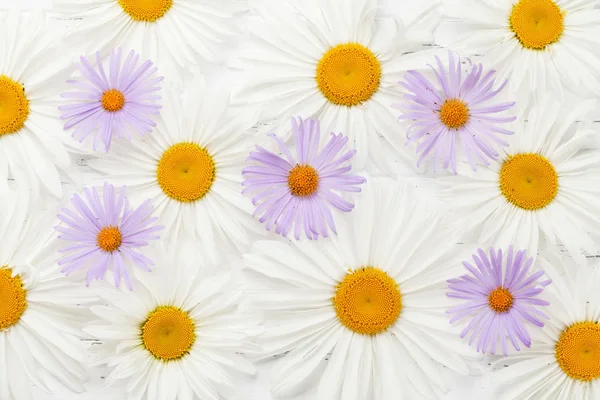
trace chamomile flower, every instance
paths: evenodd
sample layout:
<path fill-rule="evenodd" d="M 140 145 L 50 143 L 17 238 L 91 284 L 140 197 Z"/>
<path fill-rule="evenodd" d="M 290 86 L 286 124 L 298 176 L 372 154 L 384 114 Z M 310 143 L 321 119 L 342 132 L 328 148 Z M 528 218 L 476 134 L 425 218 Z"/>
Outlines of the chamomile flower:
<path fill-rule="evenodd" d="M 343 212 L 349 212 L 354 208 L 353 204 L 339 195 L 343 192 L 360 192 L 360 185 L 366 181 L 364 177 L 349 174 L 351 167 L 349 160 L 355 155 L 356 149 L 340 154 L 349 139 L 345 135 L 332 133 L 329 141 L 325 144 L 321 143 L 319 121 L 310 120 L 305 121 L 292 119 L 292 123 L 297 157 L 293 157 L 290 151 L 280 138 L 272 134 L 279 146 L 283 157 L 277 155 L 259 146 L 250 155 L 249 160 L 255 164 L 243 168 L 242 175 L 246 177 L 242 183 L 245 188 L 242 193 L 253 194 L 252 202 L 256 205 L 255 215 L 260 215 L 260 223 L 266 222 L 267 231 L 275 226 L 275 232 L 284 236 L 294 227 L 294 237 L 299 240 L 302 229 L 309 239 L 317 239 L 319 235 L 328 237 L 328 228 L 336 234 L 335 224 L 330 207 Z"/>
<path fill-rule="evenodd" d="M 565 88 L 582 95 L 589 90 L 596 95 L 600 93 L 600 75 L 597 66 L 600 62 L 597 39 L 600 29 L 600 11 L 595 8 L 598 0 L 501 0 L 491 1 L 469 0 L 445 0 L 446 5 L 443 9 L 447 16 L 459 22 L 456 26 L 456 33 L 451 30 L 445 32 L 451 48 L 466 52 L 465 55 L 483 54 L 484 65 L 494 66 L 498 71 L 501 80 L 509 78 L 508 90 L 517 96 L 521 108 L 548 95 L 562 96 Z"/>
<path fill-rule="evenodd" d="M 78 90 L 60 94 L 71 103 L 60 106 L 62 120 L 68 120 L 64 126 L 65 130 L 76 128 L 71 135 L 82 143 L 92 132 L 94 137 L 93 146 L 95 151 L 101 142 L 104 150 L 108 152 L 113 137 L 131 139 L 131 133 L 142 135 L 151 131 L 156 124 L 153 119 L 159 113 L 160 105 L 155 102 L 161 98 L 158 94 L 160 88 L 159 84 L 164 78 L 155 76 L 157 69 L 149 59 L 139 64 L 139 54 L 131 50 L 123 60 L 121 48 L 111 51 L 108 67 L 108 77 L 98 51 L 96 55 L 96 70 L 86 57 L 81 57 L 80 70 L 82 78 L 69 80 L 71 87 Z"/>
<path fill-rule="evenodd" d="M 241 294 L 240 287 L 226 274 L 207 277 L 198 272 L 205 269 L 189 246 L 178 246 L 177 250 L 157 257 L 157 267 L 153 274 L 142 274 L 134 296 L 112 290 L 100 290 L 100 297 L 106 305 L 91 308 L 97 319 L 86 326 L 85 331 L 103 343 L 96 348 L 94 364 L 107 364 L 111 371 L 106 380 L 109 385 L 119 382 L 126 383 L 127 398 L 132 400 L 153 399 L 213 399 L 232 398 L 231 394 L 243 377 L 254 373 L 254 366 L 240 354 L 254 348 L 249 344 L 248 335 L 254 328 L 249 319 L 237 309 Z"/>
<path fill-rule="evenodd" d="M 8 400 L 33 400 L 32 389 L 34 385 L 47 392 L 56 388 L 56 384 L 74 392 L 83 392 L 84 368 L 86 346 L 81 340 L 84 336 L 81 326 L 86 317 L 87 306 L 96 299 L 89 292 L 83 291 L 73 282 L 61 274 L 57 262 L 58 254 L 51 228 L 56 219 L 55 215 L 31 208 L 22 193 L 3 193 L 0 215 L 0 301 L 0 398 Z"/>
<path fill-rule="evenodd" d="M 112 267 L 115 286 L 119 287 L 122 276 L 129 290 L 133 290 L 133 283 L 126 262 L 131 261 L 146 271 L 150 271 L 150 266 L 154 265 L 153 261 L 136 250 L 148 245 L 151 240 L 159 239 L 158 232 L 164 228 L 155 224 L 157 217 L 152 217 L 153 207 L 149 199 L 135 209 L 131 207 L 125 193 L 125 186 L 116 194 L 114 186 L 104 183 L 102 197 L 100 197 L 96 188 L 85 188 L 83 198 L 78 194 L 74 195 L 71 202 L 74 210 L 67 208 L 63 208 L 59 218 L 64 224 L 53 228 L 62 234 L 57 238 L 70 242 L 69 246 L 61 248 L 60 252 L 65 254 L 59 261 L 63 273 L 70 274 L 82 268 L 88 268 L 86 282 L 89 287 L 92 280 L 103 280 L 108 270 Z"/>
<path fill-rule="evenodd" d="M 350 146 L 359 150 L 355 160 L 356 168 L 363 169 L 369 156 L 379 166 L 389 172 L 396 154 L 389 158 L 387 151 L 390 143 L 395 146 L 400 156 L 408 160 L 402 134 L 398 134 L 396 117 L 390 107 L 398 98 L 398 83 L 409 69 L 424 68 L 433 54 L 429 51 L 422 51 L 423 42 L 432 40 L 429 22 L 438 20 L 433 9 L 428 9 L 408 23 L 388 16 L 375 17 L 379 10 L 377 0 L 308 0 L 294 6 L 285 3 L 257 5 L 258 16 L 249 20 L 248 27 L 250 41 L 239 55 L 240 67 L 245 69 L 246 76 L 245 83 L 232 97 L 235 103 L 259 105 L 264 119 L 278 119 L 282 126 L 292 117 L 298 115 L 319 120 L 325 132 L 342 132 L 349 137 Z M 380 141 L 382 134 L 389 143 Z"/>
<path fill-rule="evenodd" d="M 194 90 L 182 101 L 182 95 L 174 91 L 166 91 L 165 100 L 157 126 L 152 134 L 132 143 L 124 141 L 114 144 L 110 153 L 97 160 L 90 160 L 90 165 L 101 173 L 101 178 L 119 186 L 126 185 L 128 189 L 128 197 L 137 203 L 150 199 L 156 208 L 155 214 L 165 229 L 162 236 L 170 244 L 176 243 L 184 235 L 196 241 L 214 262 L 217 258 L 217 249 L 223 247 L 241 251 L 248 243 L 250 233 L 259 229 L 252 217 L 252 204 L 241 195 L 241 171 L 253 145 L 253 135 L 249 130 L 256 122 L 245 113 L 232 114 L 224 95 L 208 95 L 202 79 L 194 80 Z"/>
<path fill-rule="evenodd" d="M 551 317 L 543 329 L 536 329 L 532 334 L 532 347 L 502 360 L 502 369 L 494 373 L 491 378 L 496 385 L 499 397 L 509 400 L 526 399 L 571 399 L 594 400 L 600 397 L 600 303 L 598 293 L 600 283 L 597 261 L 592 269 L 587 261 L 574 268 L 572 259 L 566 260 L 554 253 L 549 253 L 541 260 L 542 266 L 552 279 L 553 283 L 544 292 L 551 305 L 544 310 Z M 566 273 L 562 276 L 555 272 L 556 267 L 564 269 Z"/>
<path fill-rule="evenodd" d="M 511 245 L 504 260 L 502 250 L 490 249 L 489 257 L 481 248 L 473 257 L 476 267 L 465 261 L 462 263 L 470 273 L 448 281 L 449 297 L 465 300 L 463 304 L 455 306 L 448 310 L 448 314 L 452 314 L 451 324 L 470 316 L 469 322 L 461 333 L 462 339 L 470 333 L 469 346 L 477 339 L 476 349 L 482 353 L 489 352 L 495 355 L 498 344 L 504 356 L 508 354 L 507 338 L 516 350 L 520 350 L 519 341 L 526 347 L 531 347 L 531 338 L 526 325 L 544 326 L 543 319 L 549 319 L 538 307 L 550 305 L 547 301 L 537 298 L 551 280 L 540 280 L 544 274 L 542 270 L 533 271 L 534 257 L 527 258 L 524 250 L 515 251 Z"/>
<path fill-rule="evenodd" d="M 53 35 L 45 31 L 45 16 L 41 13 L 4 12 L 0 11 L 0 35 L 4 43 L 0 48 L 0 187 L 6 186 L 9 173 L 21 185 L 30 189 L 34 198 L 43 192 L 48 192 L 57 197 L 62 197 L 61 178 L 59 172 L 64 172 L 70 165 L 71 161 L 62 139 L 63 133 L 55 105 L 60 83 L 65 81 L 70 73 L 68 55 L 56 57 L 56 48 Z"/>
<path fill-rule="evenodd" d="M 496 150 L 496 146 L 509 146 L 501 135 L 510 135 L 514 133 L 501 125 L 515 121 L 515 116 L 504 112 L 512 108 L 516 102 L 498 102 L 495 98 L 504 88 L 507 81 L 495 86 L 494 70 L 484 71 L 482 64 L 472 65 L 470 71 L 462 78 L 462 66 L 460 57 L 448 51 L 448 70 L 445 69 L 440 58 L 436 57 L 436 68 L 431 67 L 437 82 L 433 84 L 428 78 L 418 71 L 409 71 L 401 85 L 406 89 L 401 103 L 393 106 L 404 111 L 399 118 L 407 121 L 409 125 L 406 131 L 407 144 L 417 143 L 416 151 L 419 155 L 417 162 L 417 167 L 430 155 L 433 159 L 433 172 L 440 163 L 444 169 L 450 168 L 456 174 L 457 149 L 462 143 L 463 152 L 471 168 L 475 169 L 478 162 L 489 164 L 489 159 L 496 159 L 499 154 Z"/>
<path fill-rule="evenodd" d="M 510 146 L 504 150 L 498 160 L 480 168 L 475 172 L 466 169 L 461 176 L 454 176 L 441 183 L 448 188 L 442 191 L 443 200 L 453 204 L 455 214 L 465 229 L 465 234 L 474 234 L 480 243 L 496 243 L 499 248 L 513 243 L 522 248 L 527 248 L 531 254 L 537 254 L 540 238 L 552 245 L 563 244 L 574 257 L 582 257 L 582 250 L 592 253 L 597 249 L 592 238 L 600 234 L 600 152 L 589 114 L 594 108 L 595 102 L 582 102 L 574 109 L 547 98 L 523 118 L 519 118 L 515 128 L 515 135 L 509 137 Z"/>
<path fill-rule="evenodd" d="M 265 358 L 288 352 L 274 367 L 271 379 L 273 396 L 278 397 L 294 396 L 306 389 L 306 383 L 314 379 L 318 390 L 312 398 L 335 400 L 340 399 L 380 399 L 397 398 L 399 392 L 406 398 L 439 398 L 444 385 L 436 366 L 440 363 L 453 371 L 466 374 L 468 370 L 463 357 L 471 352 L 450 325 L 445 314 L 450 300 L 444 293 L 445 280 L 460 273 L 460 255 L 454 253 L 456 246 L 451 231 L 436 217 L 417 207 L 409 190 L 389 180 L 369 179 L 354 211 L 339 220 L 338 234 L 325 241 L 294 241 L 290 244 L 277 241 L 257 241 L 251 253 L 245 255 L 249 291 L 248 297 L 253 309 L 260 311 L 264 316 L 265 331 L 258 339 Z"/>
<path fill-rule="evenodd" d="M 172 76 L 177 77 L 178 73 L 189 67 L 207 61 L 211 62 L 219 61 L 219 52 L 232 36 L 238 32 L 237 21 L 237 14 L 244 11 L 248 8 L 247 2 L 240 0 L 226 0 L 215 2 L 211 0 L 154 0 L 150 1 L 130 0 L 55 0 L 54 8 L 60 17 L 81 18 L 82 22 L 78 24 L 71 35 L 75 38 L 85 37 L 88 51 L 99 51 L 103 54 L 114 46 L 139 51 L 143 58 L 152 60 L 160 67 L 161 71 L 171 71 L 174 67 L 179 70 Z"/>

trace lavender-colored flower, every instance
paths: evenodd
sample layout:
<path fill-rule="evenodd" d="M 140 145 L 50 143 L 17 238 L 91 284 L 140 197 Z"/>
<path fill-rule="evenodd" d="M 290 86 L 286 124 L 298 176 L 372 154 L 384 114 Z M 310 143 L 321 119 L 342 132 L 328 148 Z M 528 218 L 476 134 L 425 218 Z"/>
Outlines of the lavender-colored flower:
<path fill-rule="evenodd" d="M 365 182 L 365 178 L 349 174 L 351 167 L 349 160 L 355 155 L 356 150 L 351 150 L 339 155 L 349 139 L 341 134 L 331 133 L 331 140 L 320 150 L 320 122 L 311 119 L 304 121 L 298 117 L 298 121 L 292 118 L 293 136 L 296 149 L 296 160 L 285 144 L 274 134 L 269 135 L 276 141 L 283 154 L 283 158 L 257 145 L 257 152 L 251 152 L 249 160 L 257 163 L 243 169 L 242 174 L 245 178 L 242 184 L 245 188 L 242 193 L 253 193 L 252 203 L 256 206 L 254 216 L 260 216 L 260 222 L 265 223 L 268 231 L 274 226 L 276 233 L 286 236 L 293 226 L 295 238 L 299 239 L 303 229 L 308 239 L 317 239 L 319 235 L 328 237 L 328 227 L 336 234 L 334 219 L 329 206 L 344 212 L 352 211 L 354 205 L 334 192 L 361 192 L 359 185 Z"/>
<path fill-rule="evenodd" d="M 150 132 L 156 124 L 152 117 L 158 115 L 161 107 L 157 102 L 161 98 L 157 93 L 160 89 L 160 83 L 164 78 L 155 76 L 157 69 L 150 60 L 138 65 L 140 55 L 131 50 L 121 66 L 122 56 L 121 48 L 111 51 L 108 74 L 106 75 L 99 53 L 96 53 L 96 70 L 85 57 L 81 57 L 80 69 L 82 76 L 81 80 L 67 80 L 77 91 L 60 94 L 64 99 L 74 100 L 74 104 L 60 106 L 61 118 L 69 121 L 63 126 L 65 130 L 75 127 L 72 136 L 82 142 L 93 132 L 95 133 L 93 147 L 95 151 L 102 140 L 104 149 L 108 152 L 113 136 L 130 140 L 132 132 L 139 135 Z"/>
<path fill-rule="evenodd" d="M 495 148 L 495 144 L 508 147 L 508 143 L 499 135 L 511 135 L 515 133 L 498 125 L 514 121 L 516 116 L 503 113 L 514 106 L 514 102 L 497 103 L 492 100 L 506 87 L 507 80 L 494 90 L 495 78 L 495 71 L 491 70 L 484 74 L 482 64 L 472 65 L 469 73 L 462 79 L 460 57 L 456 57 L 449 51 L 449 68 L 447 72 L 437 56 L 437 70 L 429 64 L 437 80 L 437 86 L 422 74 L 412 70 L 405 75 L 405 81 L 399 83 L 409 92 L 404 94 L 402 102 L 392 106 L 402 110 L 402 115 L 398 118 L 412 121 L 406 133 L 407 140 L 406 144 L 417 142 L 417 168 L 428 155 L 433 154 L 433 170 L 436 171 L 438 162 L 446 169 L 450 166 L 453 173 L 456 173 L 456 157 L 457 139 L 461 141 L 465 155 L 472 169 L 476 169 L 475 165 L 478 160 L 485 165 L 489 165 L 489 159 L 496 159 L 499 154 Z"/>
<path fill-rule="evenodd" d="M 58 251 L 69 253 L 58 262 L 63 267 L 62 272 L 68 274 L 87 266 L 87 286 L 94 279 L 103 279 L 108 269 L 112 264 L 115 285 L 119 288 L 122 276 L 128 288 L 132 290 L 132 281 L 125 262 L 129 259 L 146 271 L 150 271 L 150 266 L 154 265 L 152 261 L 134 249 L 147 246 L 150 240 L 160 239 L 156 232 L 164 228 L 155 224 L 157 218 L 151 216 L 154 207 L 149 199 L 135 209 L 131 208 L 125 193 L 125 187 L 122 187 L 117 195 L 113 186 L 105 183 L 101 198 L 95 188 L 84 188 L 84 198 L 76 194 L 71 198 L 74 209 L 62 208 L 62 213 L 57 216 L 66 225 L 54 227 L 61 234 L 58 238 L 75 243 Z"/>
<path fill-rule="evenodd" d="M 482 249 L 478 249 L 478 255 L 473 256 L 477 269 L 466 261 L 462 263 L 470 273 L 459 278 L 448 280 L 449 297 L 465 300 L 465 303 L 449 309 L 447 313 L 453 315 L 450 324 L 469 316 L 471 319 L 460 335 L 463 339 L 470 331 L 469 346 L 477 339 L 476 351 L 486 353 L 489 348 L 491 354 L 495 354 L 498 341 L 504 355 L 508 355 L 507 337 L 518 352 L 520 348 L 518 342 L 530 348 L 531 339 L 524 322 L 530 323 L 539 327 L 545 326 L 541 318 L 550 319 L 535 307 L 550 305 L 547 301 L 536 298 L 552 280 L 538 281 L 545 273 L 541 270 L 529 275 L 534 258 L 526 258 L 526 251 L 514 251 L 510 245 L 504 269 L 502 250 L 490 249 L 490 259 Z"/>

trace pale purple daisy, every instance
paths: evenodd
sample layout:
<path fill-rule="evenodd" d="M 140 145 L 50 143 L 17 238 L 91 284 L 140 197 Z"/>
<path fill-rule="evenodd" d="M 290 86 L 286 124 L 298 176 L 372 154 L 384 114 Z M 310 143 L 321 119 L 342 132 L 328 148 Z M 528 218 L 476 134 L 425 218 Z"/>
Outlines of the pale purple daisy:
<path fill-rule="evenodd" d="M 157 103 L 161 98 L 158 94 L 163 77 L 155 76 L 157 69 L 149 59 L 138 66 L 140 55 L 131 50 L 122 64 L 122 52 L 120 48 L 111 51 L 107 77 L 100 57 L 100 53 L 96 53 L 96 70 L 84 56 L 80 58 L 81 62 L 79 66 L 82 76 L 80 80 L 67 80 L 77 91 L 64 93 L 60 96 L 75 103 L 60 106 L 61 119 L 68 120 L 64 126 L 65 131 L 75 127 L 72 136 L 82 142 L 92 133 L 94 133 L 93 150 L 97 149 L 99 142 L 103 143 L 104 150 L 108 152 L 113 137 L 131 139 L 131 133 L 143 135 L 157 125 L 152 117 L 158 116 L 161 105 Z"/>
<path fill-rule="evenodd" d="M 115 285 L 119 288 L 122 276 L 130 290 L 134 287 L 125 262 L 130 260 L 148 272 L 154 262 L 134 249 L 147 246 L 150 240 L 160 239 L 156 232 L 164 228 L 155 224 L 157 218 L 151 216 L 154 207 L 149 199 L 135 209 L 131 208 L 125 193 L 126 188 L 122 187 L 117 195 L 113 186 L 105 183 L 101 197 L 95 188 L 84 188 L 83 198 L 76 193 L 72 198 L 73 210 L 64 207 L 58 217 L 64 224 L 54 228 L 62 234 L 57 238 L 75 243 L 58 251 L 69 254 L 59 260 L 59 265 L 64 266 L 62 272 L 68 275 L 79 269 L 88 268 L 86 280 L 88 287 L 93 279 L 103 279 L 108 269 L 112 266 Z"/>
<path fill-rule="evenodd" d="M 535 259 L 526 257 L 526 250 L 514 252 L 510 245 L 504 266 L 502 250 L 490 249 L 490 259 L 482 249 L 478 249 L 478 255 L 473 255 L 476 268 L 466 261 L 462 263 L 470 273 L 459 278 L 448 280 L 449 297 L 465 300 L 465 303 L 449 309 L 447 313 L 453 315 L 450 324 L 467 317 L 471 319 L 460 335 L 463 339 L 470 331 L 469 346 L 477 339 L 476 351 L 485 353 L 489 350 L 494 355 L 499 341 L 504 356 L 508 354 L 507 337 L 516 350 L 520 351 L 519 342 L 529 348 L 532 343 L 525 322 L 541 327 L 545 326 L 541 319 L 550 319 L 535 307 L 550 305 L 547 301 L 537 298 L 542 292 L 544 287 L 551 283 L 551 279 L 538 282 L 545 272 L 541 270 L 528 275 Z"/>
<path fill-rule="evenodd" d="M 494 145 L 509 146 L 507 142 L 500 135 L 511 135 L 515 133 L 500 126 L 514 121 L 517 117 L 510 112 L 515 102 L 498 102 L 493 100 L 506 86 L 507 80 L 495 89 L 495 71 L 491 70 L 484 74 L 482 64 L 472 65 L 470 70 L 463 79 L 461 59 L 449 52 L 449 70 L 445 69 L 440 58 L 436 56 L 437 70 L 429 64 L 437 80 L 437 85 L 433 83 L 421 73 L 411 70 L 405 76 L 405 81 L 399 83 L 409 92 L 404 94 L 402 102 L 392 106 L 403 111 L 399 119 L 412 121 L 406 132 L 407 144 L 417 142 L 416 151 L 418 155 L 417 167 L 431 154 L 433 158 L 433 169 L 435 173 L 439 161 L 445 170 L 450 166 L 452 172 L 456 174 L 456 161 L 457 141 L 460 140 L 466 157 L 472 169 L 475 170 L 477 160 L 485 165 L 489 165 L 489 159 L 496 159 L 499 154 Z"/>
<path fill-rule="evenodd" d="M 277 143 L 284 157 L 277 155 L 257 145 L 257 151 L 250 154 L 248 160 L 256 163 L 243 169 L 242 174 L 245 178 L 242 184 L 245 188 L 242 193 L 253 194 L 252 201 L 256 208 L 253 216 L 260 216 L 259 222 L 266 223 L 267 231 L 275 226 L 275 232 L 286 237 L 293 226 L 295 239 L 300 239 L 302 229 L 308 239 L 318 239 L 319 235 L 328 237 L 328 227 L 336 234 L 334 220 L 330 207 L 345 212 L 351 211 L 355 205 L 334 192 L 361 192 L 359 185 L 365 182 L 365 178 L 350 174 L 351 166 L 349 161 L 355 154 L 357 150 L 351 150 L 341 153 L 349 139 L 341 134 L 331 133 L 331 139 L 320 149 L 320 122 L 310 119 L 304 121 L 299 118 L 291 120 L 297 158 L 293 157 L 287 146 L 274 134 L 269 134 Z"/>

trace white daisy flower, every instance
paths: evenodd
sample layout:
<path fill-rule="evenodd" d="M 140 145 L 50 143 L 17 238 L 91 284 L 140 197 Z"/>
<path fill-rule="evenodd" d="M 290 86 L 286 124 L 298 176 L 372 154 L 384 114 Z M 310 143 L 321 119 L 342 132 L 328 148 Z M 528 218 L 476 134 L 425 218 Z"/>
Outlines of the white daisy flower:
<path fill-rule="evenodd" d="M 261 226 L 252 219 L 253 206 L 241 195 L 242 169 L 254 145 L 253 136 L 248 130 L 255 121 L 243 113 L 232 114 L 224 95 L 209 95 L 201 78 L 193 82 L 194 92 L 182 101 L 181 94 L 174 91 L 166 91 L 165 104 L 153 133 L 138 141 L 116 143 L 109 154 L 95 160 L 90 160 L 90 166 L 102 173 L 101 180 L 107 180 L 116 186 L 127 185 L 128 197 L 140 203 L 150 198 L 155 208 L 154 214 L 165 228 L 163 236 L 169 243 L 176 243 L 180 237 L 187 236 L 199 242 L 206 253 L 214 262 L 217 258 L 217 250 L 228 246 L 241 251 L 249 242 L 249 236 L 253 230 L 258 232 Z"/>
<path fill-rule="evenodd" d="M 497 384 L 498 398 L 509 400 L 568 399 L 594 400 L 600 398 L 600 298 L 597 293 L 600 282 L 598 263 L 594 262 L 594 269 L 588 263 L 578 266 L 572 265 L 574 260 L 565 260 L 560 255 L 549 253 L 547 259 L 541 258 L 542 266 L 554 282 L 543 292 L 551 305 L 543 310 L 551 317 L 543 329 L 536 329 L 532 334 L 532 347 L 502 360 L 499 364 L 508 365 L 492 375 L 492 380 Z M 565 270 L 566 274 L 561 276 L 555 270 L 557 266 Z"/>
<path fill-rule="evenodd" d="M 33 400 L 32 385 L 49 393 L 59 386 L 74 392 L 83 392 L 85 350 L 87 346 L 81 341 L 83 334 L 81 328 L 87 309 L 78 305 L 89 303 L 95 299 L 72 281 L 61 274 L 57 261 L 59 255 L 51 229 L 56 220 L 54 213 L 50 215 L 29 209 L 22 193 L 3 192 L 0 221 L 0 399 Z M 25 217 L 29 211 L 30 218 Z"/>
<path fill-rule="evenodd" d="M 70 158 L 62 139 L 64 135 L 56 106 L 60 84 L 65 81 L 70 74 L 70 70 L 66 67 L 70 61 L 68 57 L 56 57 L 55 37 L 45 29 L 45 17 L 43 13 L 0 12 L 0 37 L 2 41 L 0 48 L 0 187 L 6 187 L 9 175 L 22 185 L 31 190 L 33 198 L 44 192 L 48 192 L 57 197 L 62 197 L 62 189 L 59 171 L 64 171 L 70 166 Z"/>
<path fill-rule="evenodd" d="M 459 22 L 449 30 L 444 29 L 439 38 L 464 55 L 483 54 L 484 63 L 498 70 L 500 81 L 509 78 L 509 91 L 515 93 L 521 107 L 541 99 L 548 93 L 563 97 L 564 87 L 580 95 L 590 91 L 596 95 L 600 94 L 600 74 L 597 67 L 600 62 L 600 56 L 597 39 L 600 34 L 600 10 L 594 8 L 600 1 L 592 0 L 445 0 L 444 14 Z"/>
<path fill-rule="evenodd" d="M 206 61 L 213 62 L 218 61 L 224 45 L 234 35 L 238 32 L 236 14 L 245 11 L 248 7 L 247 2 L 240 0 L 223 0 L 216 2 L 212 0 L 155 0 L 151 1 L 129 0 L 54 0 L 54 9 L 60 17 L 79 18 L 83 19 L 71 33 L 73 39 L 85 38 L 86 52 L 99 51 L 104 54 L 112 48 L 121 47 L 126 50 L 134 49 L 141 54 L 143 58 L 152 60 L 164 71 L 170 71 L 171 67 L 177 67 L 179 71 Z"/>
<path fill-rule="evenodd" d="M 439 364 L 464 375 L 469 372 L 463 357 L 471 353 L 449 323 L 446 311 L 453 300 L 445 295 L 446 279 L 461 275 L 461 254 L 453 254 L 451 250 L 457 248 L 452 233 L 441 224 L 438 216 L 424 218 L 407 189 L 387 180 L 370 179 L 358 201 L 355 211 L 342 220 L 337 235 L 326 241 L 297 241 L 290 243 L 257 241 L 252 252 L 245 255 L 250 299 L 254 309 L 264 313 L 265 331 L 258 339 L 266 358 L 287 352 L 286 356 L 277 361 L 271 377 L 273 396 L 278 397 L 293 396 L 304 390 L 307 382 L 318 378 L 316 398 L 330 400 L 397 399 L 400 393 L 403 398 L 438 399 L 444 389 Z"/>
<path fill-rule="evenodd" d="M 442 191 L 443 200 L 453 206 L 457 217 L 465 230 L 476 235 L 479 243 L 493 243 L 498 247 L 515 243 L 536 255 L 541 238 L 553 245 L 563 244 L 574 257 L 582 257 L 581 250 L 592 253 L 597 249 L 592 238 L 600 233 L 600 151 L 594 130 L 591 126 L 590 113 L 596 102 L 580 102 L 573 112 L 550 99 L 546 99 L 527 115 L 517 121 L 514 135 L 506 137 L 511 145 L 503 150 L 497 160 L 475 172 L 463 170 L 463 175 L 444 180 L 442 184 L 448 187 Z"/>
<path fill-rule="evenodd" d="M 356 154 L 355 166 L 363 169 L 369 156 L 381 167 L 389 172 L 398 156 L 412 164 L 412 155 L 408 155 L 404 144 L 405 136 L 390 105 L 400 98 L 399 84 L 408 70 L 425 68 L 432 58 L 432 51 L 420 51 L 424 43 L 433 41 L 431 31 L 425 28 L 438 21 L 433 6 L 407 23 L 390 16 L 377 17 L 378 5 L 376 0 L 308 0 L 299 4 L 259 4 L 256 8 L 258 15 L 248 21 L 249 42 L 240 50 L 239 61 L 246 74 L 243 86 L 231 96 L 236 104 L 259 105 L 265 119 L 278 119 L 281 124 L 296 116 L 320 120 L 324 132 L 340 132 L 349 137 L 352 146 L 360 151 Z M 383 157 L 390 145 L 379 140 L 382 135 L 398 152 L 391 157 Z"/>
<path fill-rule="evenodd" d="M 99 319 L 86 327 L 85 331 L 104 343 L 96 348 L 98 357 L 93 363 L 107 364 L 112 372 L 105 378 L 108 386 L 120 381 L 126 384 L 127 398 L 131 400 L 152 399 L 171 399 L 175 400 L 228 398 L 244 376 L 254 374 L 254 366 L 238 353 L 254 349 L 247 341 L 247 335 L 254 329 L 250 320 L 238 312 L 238 302 L 242 293 L 227 273 L 206 278 L 198 272 L 205 269 L 205 265 L 198 265 L 196 254 L 187 246 L 178 246 L 178 250 L 159 256 L 155 273 L 142 275 L 134 297 L 127 293 L 106 289 L 99 292 L 106 305 L 92 307 L 92 311 Z"/>

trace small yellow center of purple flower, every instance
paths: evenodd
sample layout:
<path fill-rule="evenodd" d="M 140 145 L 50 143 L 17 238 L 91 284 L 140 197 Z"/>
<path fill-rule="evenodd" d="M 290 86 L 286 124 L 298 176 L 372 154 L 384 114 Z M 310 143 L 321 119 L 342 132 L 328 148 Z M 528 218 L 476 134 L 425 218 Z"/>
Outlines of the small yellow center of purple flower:
<path fill-rule="evenodd" d="M 441 107 L 439 113 L 439 117 L 442 123 L 449 128 L 453 129 L 457 129 L 462 127 L 466 125 L 469 119 L 469 110 L 466 103 L 460 99 L 456 98 L 457 99 L 449 99 L 444 102 Z"/>
<path fill-rule="evenodd" d="M 381 65 L 376 56 L 367 48 L 357 43 L 346 43 L 330 48 L 322 57 L 317 65 L 316 78 L 318 86 L 323 95 L 333 104 L 348 106 L 355 106 L 370 99 L 379 88 L 381 75 Z"/>
<path fill-rule="evenodd" d="M 573 379 L 585 382 L 589 382 L 600 378 L 600 325 L 596 322 L 585 321 L 573 324 L 562 332 L 555 346 L 555 356 L 558 364 L 565 374 Z"/>
<path fill-rule="evenodd" d="M 345 327 L 359 334 L 374 335 L 386 330 L 396 322 L 402 309 L 402 297 L 398 286 L 394 279 L 385 272 L 377 268 L 368 266 L 368 267 L 358 269 L 346 275 L 344 279 L 338 284 L 333 303 L 338 319 Z"/>
<path fill-rule="evenodd" d="M 106 252 L 113 252 L 117 250 L 121 246 L 122 242 L 122 236 L 120 230 L 116 227 L 112 226 L 108 226 L 101 229 L 97 236 L 97 244 L 99 248 Z"/>
<path fill-rule="evenodd" d="M 7 134 L 15 133 L 22 129 L 29 115 L 29 103 L 25 95 L 24 86 L 1 74 L 0 79 L 0 137 Z"/>
<path fill-rule="evenodd" d="M 21 317 L 27 308 L 26 291 L 23 287 L 21 279 L 18 275 L 12 276 L 12 269 L 11 269 L 6 266 L 0 268 L 0 331 L 5 330 L 18 323 Z"/>
<path fill-rule="evenodd" d="M 513 296 L 510 291 L 503 287 L 498 287 L 489 293 L 488 298 L 488 304 L 492 310 L 498 313 L 504 313 L 508 312 L 511 308 L 513 304 L 514 300 Z"/>
<path fill-rule="evenodd" d="M 547 206 L 553 201 L 557 194 L 558 190 L 558 176 L 552 164 L 543 156 L 533 153 L 520 153 L 509 157 L 503 164 L 500 171 L 500 188 L 507 201 L 525 210 L 537 210 Z"/>
<path fill-rule="evenodd" d="M 164 16 L 170 9 L 173 5 L 173 0 L 118 0 L 122 8 L 133 20 L 141 22 L 155 22 Z"/>
<path fill-rule="evenodd" d="M 319 183 L 319 177 L 317 172 L 311 165 L 296 165 L 290 172 L 288 176 L 288 186 L 292 195 L 302 197 L 311 195 L 317 191 Z"/>
<path fill-rule="evenodd" d="M 521 0 L 513 6 L 509 21 L 510 27 L 518 40 L 524 48 L 535 50 L 543 50 L 548 46 L 558 41 L 562 35 L 564 30 L 564 13 L 554 0 Z"/>
<path fill-rule="evenodd" d="M 103 93 L 101 100 L 102 105 L 104 109 L 109 112 L 115 112 L 120 111 L 123 107 L 125 103 L 125 96 L 119 91 L 115 89 L 111 89 Z"/>
<path fill-rule="evenodd" d="M 156 358 L 162 361 L 169 361 L 181 359 L 190 351 L 196 339 L 195 328 L 195 324 L 187 312 L 172 306 L 159 306 L 151 312 L 141 327 L 141 336 L 144 347 Z"/>

